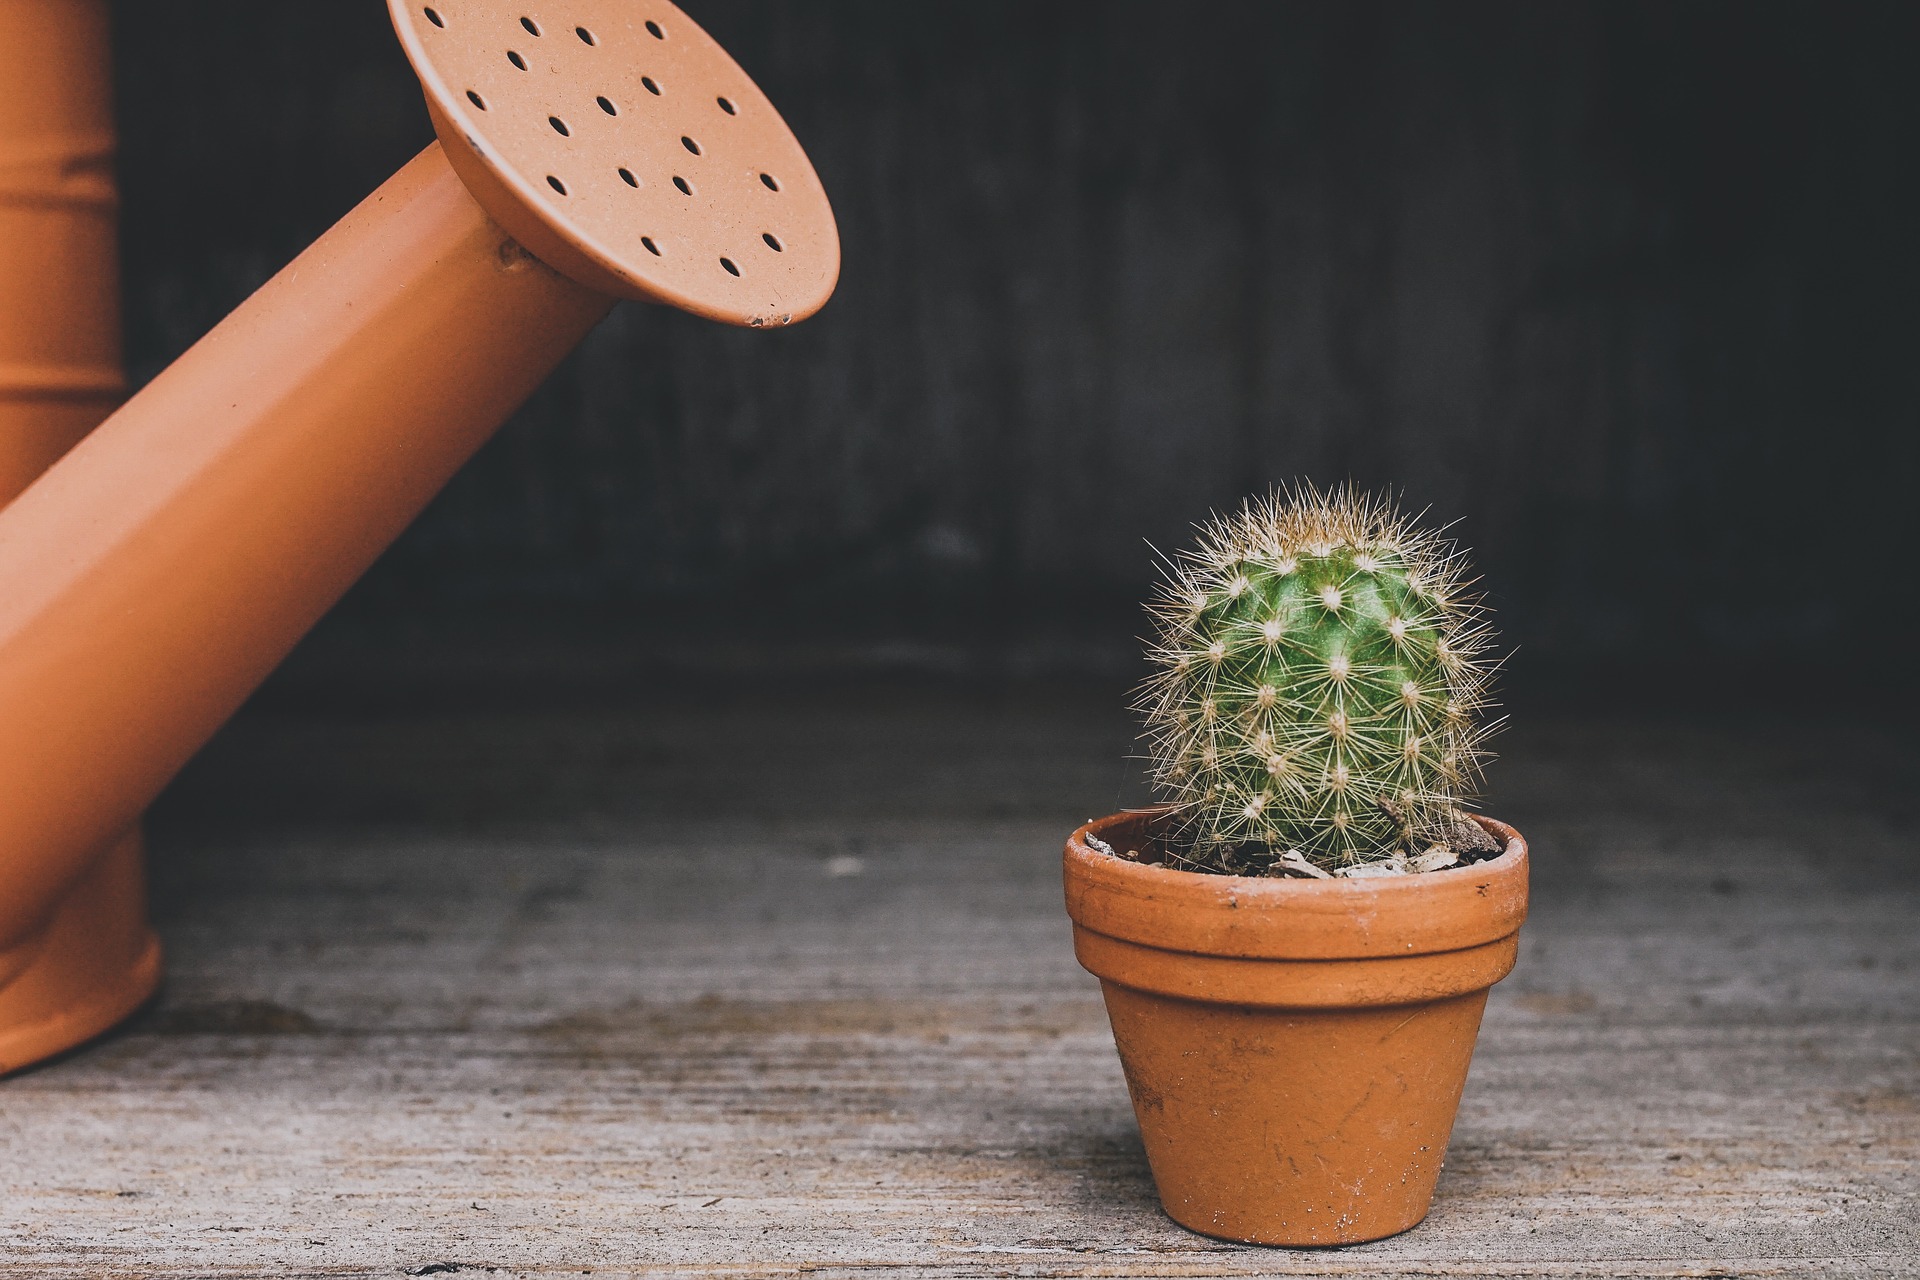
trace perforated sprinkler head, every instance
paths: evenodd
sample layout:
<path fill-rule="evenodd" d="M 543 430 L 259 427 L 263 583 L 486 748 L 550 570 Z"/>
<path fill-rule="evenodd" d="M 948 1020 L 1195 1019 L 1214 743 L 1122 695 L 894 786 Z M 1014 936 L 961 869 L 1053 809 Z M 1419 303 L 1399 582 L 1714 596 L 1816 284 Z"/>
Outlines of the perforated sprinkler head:
<path fill-rule="evenodd" d="M 528 6 L 465 0 L 389 0 L 395 26 L 421 80 L 436 129 L 450 162 L 488 213 L 534 254 L 587 286 L 618 296 L 663 302 L 718 321 L 749 325 L 788 324 L 817 312 L 834 289 L 839 267 L 839 243 L 830 205 L 810 162 L 773 105 L 719 45 L 680 10 L 660 0 L 572 0 Z"/>
<path fill-rule="evenodd" d="M 702 30 L 666 0 L 391 0 L 393 22 L 422 82 L 438 138 L 0 512 L 0 1074 L 73 1046 L 136 1008 L 159 978 L 136 875 L 103 881 L 101 853 L 467 459 L 619 298 L 654 300 L 732 325 L 785 325 L 818 311 L 836 282 L 840 253 L 832 213 L 811 164 L 765 96 Z"/>

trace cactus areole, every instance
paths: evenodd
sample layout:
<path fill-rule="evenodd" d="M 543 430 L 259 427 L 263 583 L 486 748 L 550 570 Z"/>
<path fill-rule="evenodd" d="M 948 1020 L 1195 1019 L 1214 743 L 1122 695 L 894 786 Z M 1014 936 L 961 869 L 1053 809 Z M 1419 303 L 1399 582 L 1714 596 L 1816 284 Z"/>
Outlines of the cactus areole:
<path fill-rule="evenodd" d="M 1474 796 L 1482 764 L 1492 635 L 1463 556 L 1450 540 L 1400 515 L 1388 499 L 1302 486 L 1273 493 L 1202 526 L 1197 546 L 1169 560 L 1149 609 L 1157 625 L 1148 655 L 1154 671 L 1139 693 L 1156 784 L 1176 808 L 1167 851 L 1171 865 L 1236 874 L 1419 868 L 1422 856 L 1446 864 L 1446 837 Z"/>

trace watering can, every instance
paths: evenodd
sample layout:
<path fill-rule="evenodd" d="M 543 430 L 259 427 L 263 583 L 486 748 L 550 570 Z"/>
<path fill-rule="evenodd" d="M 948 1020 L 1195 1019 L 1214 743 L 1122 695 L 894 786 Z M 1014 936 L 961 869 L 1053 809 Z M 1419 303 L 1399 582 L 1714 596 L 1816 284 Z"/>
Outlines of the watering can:
<path fill-rule="evenodd" d="M 160 950 L 146 918 L 140 858 L 115 855 L 139 813 L 511 412 L 621 297 L 669 304 L 719 322 L 754 327 L 793 324 L 822 307 L 838 279 L 839 239 L 825 193 L 806 156 L 771 104 L 717 43 L 667 0 L 388 0 L 395 29 L 421 82 L 437 139 L 0 510 L 0 1072 L 17 1069 L 96 1035 L 139 1006 L 159 982 Z"/>
<path fill-rule="evenodd" d="M 17 495 L 119 404 L 126 392 L 121 356 L 109 25 L 106 0 L 0 0 L 0 507 Z M 63 1047 L 132 1008 L 159 977 L 158 952 L 145 933 L 144 850 L 137 822 L 87 859 L 93 886 L 68 894 L 65 920 L 32 943 L 38 979 L 12 985 L 8 1001 L 25 1012 L 26 1042 Z M 99 978 L 108 984 L 103 1008 Z"/>
<path fill-rule="evenodd" d="M 113 132 L 105 0 L 0 0 L 0 505 L 14 497 L 118 404 L 126 390 L 121 364 Z"/>

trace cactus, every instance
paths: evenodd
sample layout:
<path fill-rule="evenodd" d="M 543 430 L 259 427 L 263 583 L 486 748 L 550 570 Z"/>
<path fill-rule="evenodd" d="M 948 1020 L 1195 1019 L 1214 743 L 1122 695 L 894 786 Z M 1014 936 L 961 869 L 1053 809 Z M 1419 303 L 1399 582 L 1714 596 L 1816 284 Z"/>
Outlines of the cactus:
<path fill-rule="evenodd" d="M 1440 533 L 1418 528 L 1385 498 L 1303 485 L 1277 491 L 1202 526 L 1197 547 L 1168 561 L 1149 609 L 1157 625 L 1148 653 L 1153 672 L 1139 693 L 1154 781 L 1175 807 L 1168 850 L 1175 866 L 1240 874 L 1333 872 L 1395 858 L 1445 838 L 1473 798 L 1484 760 L 1492 636 L 1461 552 Z"/>

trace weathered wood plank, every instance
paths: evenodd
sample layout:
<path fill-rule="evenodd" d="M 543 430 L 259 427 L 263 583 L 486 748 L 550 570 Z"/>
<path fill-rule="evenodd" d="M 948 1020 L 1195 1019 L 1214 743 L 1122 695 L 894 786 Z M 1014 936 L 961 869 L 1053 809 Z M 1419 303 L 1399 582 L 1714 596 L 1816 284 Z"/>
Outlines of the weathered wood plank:
<path fill-rule="evenodd" d="M 439 1263 L 511 1274 L 1241 1275 L 1920 1275 L 1920 940 L 1910 752 L 1857 784 L 1780 733 L 1602 722 L 1549 723 L 1506 743 L 1501 809 L 1534 837 L 1542 870 L 1520 970 L 1495 993 L 1434 1216 L 1403 1238 L 1329 1254 L 1240 1249 L 1184 1233 L 1158 1213 L 1093 983 L 1073 965 L 1058 901 L 1056 845 L 1071 821 L 1126 795 L 1122 730 L 1101 698 L 861 700 L 819 706 L 342 718 L 252 716 L 214 747 L 160 815 L 157 895 L 174 971 L 164 1002 L 124 1035 L 0 1085 L 0 1276 L 391 1276 Z M 729 761 L 744 740 L 766 770 L 747 776 Z"/>

